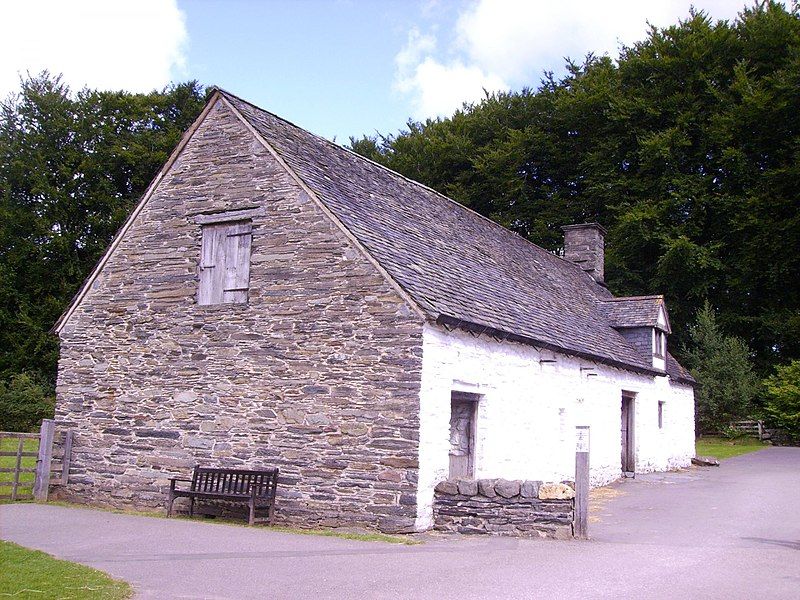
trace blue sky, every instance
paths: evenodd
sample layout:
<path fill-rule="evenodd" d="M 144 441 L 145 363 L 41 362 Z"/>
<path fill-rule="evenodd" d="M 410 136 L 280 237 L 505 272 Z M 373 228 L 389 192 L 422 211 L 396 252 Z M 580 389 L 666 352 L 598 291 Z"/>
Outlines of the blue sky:
<path fill-rule="evenodd" d="M 414 25 L 413 15 L 421 13 L 420 3 L 391 1 L 362 3 L 305 1 L 291 2 L 252 2 L 245 0 L 224 3 L 209 0 L 180 3 L 186 8 L 187 28 L 190 33 L 187 56 L 192 78 L 221 86 L 317 133 L 346 142 L 348 135 L 378 130 L 392 130 L 402 126 L 411 113 L 408 101 L 393 89 L 395 55 L 405 44 L 409 29 Z"/>
<path fill-rule="evenodd" d="M 485 90 L 505 90 L 537 85 L 545 68 L 559 72 L 565 56 L 580 58 L 588 52 L 617 56 L 620 44 L 631 44 L 645 36 L 648 22 L 664 27 L 688 16 L 690 3 L 717 19 L 734 19 L 746 0 L 474 0 L 70 0 L 27 0 L 5 4 L 0 25 L 0 96 L 16 90 L 20 73 L 48 70 L 62 75 L 74 90 L 83 87 L 145 91 L 188 79 L 219 85 L 318 134 L 346 143 L 350 135 L 397 132 L 408 120 L 449 115 L 465 101 L 479 100 Z"/>

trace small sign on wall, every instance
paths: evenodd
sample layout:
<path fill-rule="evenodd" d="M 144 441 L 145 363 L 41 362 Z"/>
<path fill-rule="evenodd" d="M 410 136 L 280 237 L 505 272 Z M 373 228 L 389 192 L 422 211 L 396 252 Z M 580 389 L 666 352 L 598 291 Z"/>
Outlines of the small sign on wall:
<path fill-rule="evenodd" d="M 576 452 L 583 452 L 587 453 L 590 451 L 590 447 L 589 426 L 576 426 Z"/>

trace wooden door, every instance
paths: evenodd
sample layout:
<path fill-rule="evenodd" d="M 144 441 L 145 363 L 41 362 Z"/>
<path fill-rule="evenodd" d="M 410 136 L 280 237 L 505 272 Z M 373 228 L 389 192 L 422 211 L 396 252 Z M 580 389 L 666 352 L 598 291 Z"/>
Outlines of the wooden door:
<path fill-rule="evenodd" d="M 477 402 L 454 393 L 451 399 L 449 474 L 449 478 L 473 478 L 475 461 L 475 423 Z"/>
<path fill-rule="evenodd" d="M 231 223 L 226 232 L 224 285 L 223 294 L 223 303 L 246 303 L 248 298 L 252 236 L 252 224 L 249 222 Z"/>
<path fill-rule="evenodd" d="M 205 225 L 202 229 L 202 251 L 199 269 L 200 282 L 198 292 L 198 304 L 203 305 L 219 304 L 223 302 L 223 296 L 225 272 L 225 255 L 227 223 Z"/>
<path fill-rule="evenodd" d="M 200 282 L 198 296 L 198 304 L 205 305 L 228 303 L 246 303 L 248 299 L 252 237 L 252 223 L 248 221 L 214 223 L 203 226 L 202 233 L 202 251 L 199 269 Z"/>
<path fill-rule="evenodd" d="M 635 473 L 635 424 L 634 420 L 635 410 L 634 397 L 627 395 L 623 395 L 621 407 L 621 469 L 623 473 Z"/>

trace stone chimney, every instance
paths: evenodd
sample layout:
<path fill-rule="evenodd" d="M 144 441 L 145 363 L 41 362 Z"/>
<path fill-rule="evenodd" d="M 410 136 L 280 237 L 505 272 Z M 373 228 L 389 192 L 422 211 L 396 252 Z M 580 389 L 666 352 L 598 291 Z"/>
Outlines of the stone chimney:
<path fill-rule="evenodd" d="M 588 273 L 599 283 L 604 283 L 604 238 L 607 231 L 596 222 L 563 226 L 564 236 L 564 258 L 575 263 Z"/>

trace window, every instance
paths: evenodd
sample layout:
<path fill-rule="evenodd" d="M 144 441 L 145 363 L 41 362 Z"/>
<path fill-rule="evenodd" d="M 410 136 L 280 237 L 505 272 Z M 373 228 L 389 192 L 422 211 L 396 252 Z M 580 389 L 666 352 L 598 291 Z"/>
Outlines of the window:
<path fill-rule="evenodd" d="M 659 429 L 663 429 L 663 415 L 664 401 L 659 401 L 658 404 L 658 427 Z"/>
<path fill-rule="evenodd" d="M 212 222 L 202 225 L 202 244 L 199 273 L 198 305 L 208 305 L 230 303 L 246 303 L 248 298 L 252 236 L 252 221 L 248 219 L 236 221 Z"/>
<path fill-rule="evenodd" d="M 654 329 L 654 355 L 658 357 L 664 358 L 666 355 L 666 336 L 665 332 L 659 329 Z"/>

